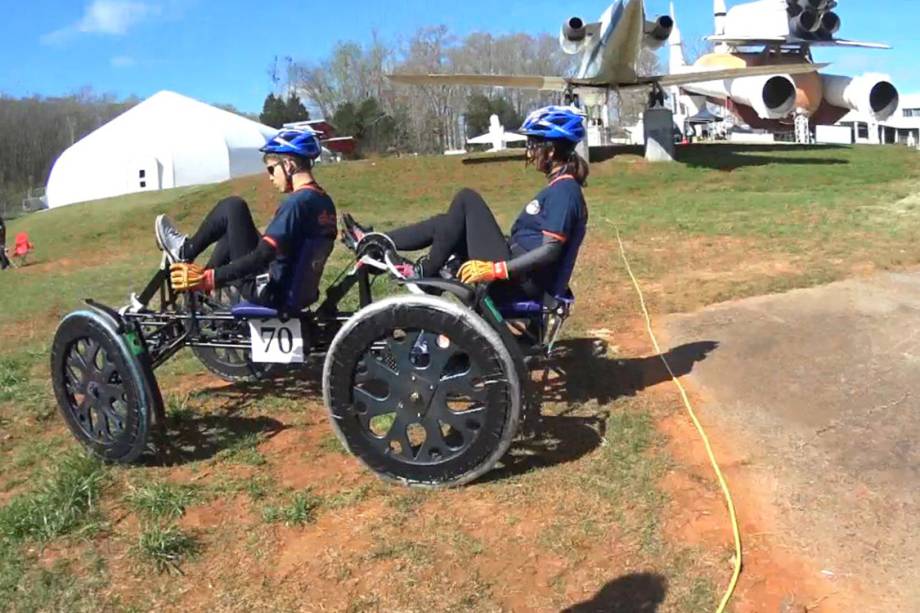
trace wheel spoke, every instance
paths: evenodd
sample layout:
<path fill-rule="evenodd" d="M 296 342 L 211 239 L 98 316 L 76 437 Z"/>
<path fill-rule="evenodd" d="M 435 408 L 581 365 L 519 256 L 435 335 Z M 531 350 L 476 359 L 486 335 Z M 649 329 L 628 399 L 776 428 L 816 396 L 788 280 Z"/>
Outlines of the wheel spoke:
<path fill-rule="evenodd" d="M 120 432 L 124 430 L 125 422 L 125 417 L 119 414 L 111 403 L 100 403 L 98 406 L 105 418 L 107 427 L 107 432 L 112 433 L 114 424 L 116 430 Z"/>
<path fill-rule="evenodd" d="M 89 369 L 87 370 L 92 370 L 96 372 L 101 372 L 97 364 L 98 353 L 103 349 L 100 344 L 94 339 L 88 339 L 87 346 L 87 362 Z"/>
<path fill-rule="evenodd" d="M 92 405 L 91 398 L 85 394 L 83 398 L 76 406 L 72 407 L 72 411 L 81 421 L 86 422 L 88 428 L 88 423 L 91 417 L 89 413 Z"/>
<path fill-rule="evenodd" d="M 65 366 L 65 375 L 69 379 L 74 379 L 73 384 L 79 388 L 78 392 L 83 394 L 88 378 L 89 370 L 81 355 L 75 351 L 71 351 L 67 359 Z"/>
<path fill-rule="evenodd" d="M 355 379 L 362 379 L 358 382 L 366 382 L 375 380 L 379 380 L 391 385 L 399 381 L 399 374 L 395 372 L 373 355 L 369 353 L 365 356 L 362 363 L 365 367 L 367 372 L 360 375 Z"/>
<path fill-rule="evenodd" d="M 415 456 L 416 460 L 429 462 L 440 460 L 446 455 L 444 452 L 448 446 L 441 428 L 440 421 L 430 413 L 422 422 L 426 434 L 425 441 L 419 449 Z M 439 450 L 437 457 L 432 457 L 432 450 L 436 448 Z"/>
<path fill-rule="evenodd" d="M 353 389 L 355 399 L 355 403 L 361 402 L 365 406 L 366 410 L 365 416 L 372 417 L 394 412 L 395 408 L 390 405 L 390 397 L 384 398 L 378 398 L 366 390 L 356 386 Z"/>
<path fill-rule="evenodd" d="M 444 369 L 452 357 L 461 353 L 458 347 L 452 343 L 446 348 L 440 347 L 438 343 L 438 335 L 428 332 L 423 332 L 422 337 L 428 348 L 429 364 L 424 370 L 434 376 L 436 381 L 442 378 Z"/>
<path fill-rule="evenodd" d="M 387 445 L 391 451 L 390 443 L 394 441 L 399 443 L 401 448 L 400 455 L 410 460 L 414 460 L 415 456 L 409 439 L 407 430 L 409 425 L 399 413 L 386 437 Z"/>

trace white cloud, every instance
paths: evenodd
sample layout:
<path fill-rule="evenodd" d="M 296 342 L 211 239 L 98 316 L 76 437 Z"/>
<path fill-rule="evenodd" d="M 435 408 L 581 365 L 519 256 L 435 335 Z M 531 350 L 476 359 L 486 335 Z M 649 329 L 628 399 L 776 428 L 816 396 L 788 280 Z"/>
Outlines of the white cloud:
<path fill-rule="evenodd" d="M 159 16 L 162 11 L 161 6 L 143 2 L 119 0 L 94 0 L 90 5 L 86 7 L 85 14 L 75 23 L 42 36 L 40 41 L 44 44 L 55 44 L 62 43 L 80 34 L 103 34 L 119 36 L 125 35 L 130 28 L 150 18 Z"/>
<path fill-rule="evenodd" d="M 137 64 L 136 60 L 132 57 L 128 56 L 115 56 L 110 59 L 110 63 L 112 67 L 117 68 L 128 68 L 133 67 Z"/>

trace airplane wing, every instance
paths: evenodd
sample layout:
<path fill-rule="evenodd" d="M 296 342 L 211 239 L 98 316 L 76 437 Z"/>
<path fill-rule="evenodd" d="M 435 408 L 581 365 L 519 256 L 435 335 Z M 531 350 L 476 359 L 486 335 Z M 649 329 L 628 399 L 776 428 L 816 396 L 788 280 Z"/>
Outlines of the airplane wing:
<path fill-rule="evenodd" d="M 644 87 L 657 83 L 664 87 L 716 80 L 778 74 L 798 74 L 818 71 L 829 64 L 792 64 L 790 65 L 767 65 L 742 68 L 692 72 L 675 74 L 640 77 L 636 82 L 615 83 L 593 80 L 583 80 L 560 77 L 521 75 L 442 74 L 395 74 L 387 75 L 393 82 L 416 85 L 448 85 L 504 87 L 545 91 L 565 91 L 568 86 L 591 88 L 627 88 Z"/>
<path fill-rule="evenodd" d="M 848 47 L 874 49 L 891 49 L 890 45 L 841 39 L 824 40 L 810 40 L 799 38 L 794 36 L 784 37 L 756 38 L 740 38 L 721 35 L 705 36 L 706 40 L 719 43 L 724 43 L 735 46 L 764 46 L 787 45 L 801 45 L 839 47 Z"/>
<path fill-rule="evenodd" d="M 656 83 L 662 87 L 676 86 L 709 81 L 772 75 L 791 75 L 815 72 L 824 68 L 830 64 L 797 64 L 753 66 L 744 68 L 722 69 L 640 77 L 637 83 L 622 84 L 618 87 L 624 89 L 651 85 Z"/>
<path fill-rule="evenodd" d="M 489 133 L 467 139 L 466 144 L 485 144 L 489 145 L 493 144 L 493 136 Z M 523 142 L 527 140 L 526 136 L 506 131 L 502 136 L 503 143 Z"/>
<path fill-rule="evenodd" d="M 561 77 L 520 75 L 447 74 L 392 74 L 386 76 L 391 80 L 398 83 L 417 85 L 452 85 L 502 87 L 546 91 L 562 91 L 566 89 L 567 80 Z"/>

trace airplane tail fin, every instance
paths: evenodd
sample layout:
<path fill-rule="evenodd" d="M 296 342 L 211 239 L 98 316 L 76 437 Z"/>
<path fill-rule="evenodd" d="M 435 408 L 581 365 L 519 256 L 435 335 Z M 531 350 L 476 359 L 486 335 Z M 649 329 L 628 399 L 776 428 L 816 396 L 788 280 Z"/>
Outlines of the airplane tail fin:
<path fill-rule="evenodd" d="M 670 14 L 674 24 L 672 31 L 669 38 L 670 53 L 669 58 L 669 68 L 670 72 L 677 72 L 679 68 L 687 66 L 682 43 L 682 37 L 678 26 L 673 2 L 670 3 Z"/>

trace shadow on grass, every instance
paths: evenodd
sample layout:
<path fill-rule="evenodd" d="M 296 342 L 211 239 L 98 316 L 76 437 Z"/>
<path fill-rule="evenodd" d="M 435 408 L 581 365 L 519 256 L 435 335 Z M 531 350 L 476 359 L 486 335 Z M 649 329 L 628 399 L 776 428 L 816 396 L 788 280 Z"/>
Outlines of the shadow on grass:
<path fill-rule="evenodd" d="M 582 602 L 565 609 L 561 613 L 655 613 L 664 601 L 667 591 L 667 581 L 665 577 L 656 573 L 636 573 L 623 576 L 607 583 L 590 601 Z"/>
<path fill-rule="evenodd" d="M 607 358 L 607 344 L 600 339 L 586 338 L 562 341 L 556 346 L 556 356 L 538 386 L 539 400 L 566 404 L 569 408 L 556 415 L 542 415 L 533 437 L 516 441 L 497 469 L 484 476 L 482 482 L 495 481 L 523 474 L 532 470 L 576 461 L 601 445 L 606 434 L 607 410 L 588 416 L 571 414 L 592 401 L 602 407 L 620 398 L 634 396 L 637 392 L 672 379 L 659 356 L 623 359 Z M 682 345 L 667 352 L 664 356 L 676 376 L 680 377 L 690 372 L 694 365 L 718 347 L 717 342 L 705 341 Z"/>
<path fill-rule="evenodd" d="M 277 420 L 267 417 L 249 417 L 230 414 L 212 415 L 185 415 L 178 419 L 170 419 L 167 428 L 166 438 L 158 454 L 145 456 L 144 464 L 150 466 L 175 466 L 210 459 L 225 451 L 254 446 L 258 443 L 274 436 L 288 427 Z"/>
<path fill-rule="evenodd" d="M 832 157 L 818 157 L 795 155 L 762 155 L 770 153 L 784 153 L 789 154 L 821 152 L 831 153 L 837 150 L 845 150 L 845 147 L 834 145 L 818 145 L 806 146 L 777 144 L 773 145 L 717 144 L 688 145 L 678 146 L 675 154 L 677 161 L 690 167 L 706 168 L 728 172 L 745 167 L 762 166 L 774 164 L 785 165 L 823 166 L 848 164 L 849 160 Z M 597 163 L 613 159 L 619 156 L 628 155 L 644 157 L 644 148 L 635 144 L 591 148 L 591 163 Z"/>
<path fill-rule="evenodd" d="M 659 355 L 641 358 L 611 358 L 607 356 L 608 348 L 605 341 L 593 337 L 563 341 L 556 346 L 556 356 L 549 370 L 545 372 L 542 384 L 542 397 L 544 401 L 558 402 L 573 405 L 595 401 L 600 405 L 605 405 L 625 396 L 633 396 L 638 392 L 672 378 Z M 679 377 L 691 372 L 695 364 L 703 360 L 719 346 L 716 341 L 699 341 L 670 349 L 664 356 L 675 375 Z"/>
<path fill-rule="evenodd" d="M 624 396 L 633 396 L 639 391 L 671 379 L 659 356 L 619 359 L 607 358 L 607 344 L 600 339 L 584 338 L 564 341 L 557 345 L 556 356 L 538 387 L 538 398 L 545 402 L 561 403 L 570 407 L 559 414 L 542 416 L 534 437 L 516 442 L 499 467 L 485 477 L 484 481 L 494 481 L 522 474 L 534 469 L 562 464 L 577 460 L 600 446 L 604 438 L 607 415 L 604 411 L 588 416 L 571 414 L 585 404 L 595 402 L 602 407 Z M 288 427 L 268 416 L 250 417 L 240 413 L 249 410 L 259 411 L 267 399 L 295 402 L 322 398 L 320 367 L 301 370 L 289 371 L 274 378 L 248 383 L 242 383 L 202 393 L 199 397 L 207 397 L 212 413 L 200 416 L 190 412 L 169 419 L 165 451 L 155 458 L 149 458 L 149 464 L 174 465 L 210 459 L 223 451 L 270 438 Z M 677 377 L 686 374 L 719 345 L 715 342 L 705 341 L 679 346 L 664 355 Z"/>

